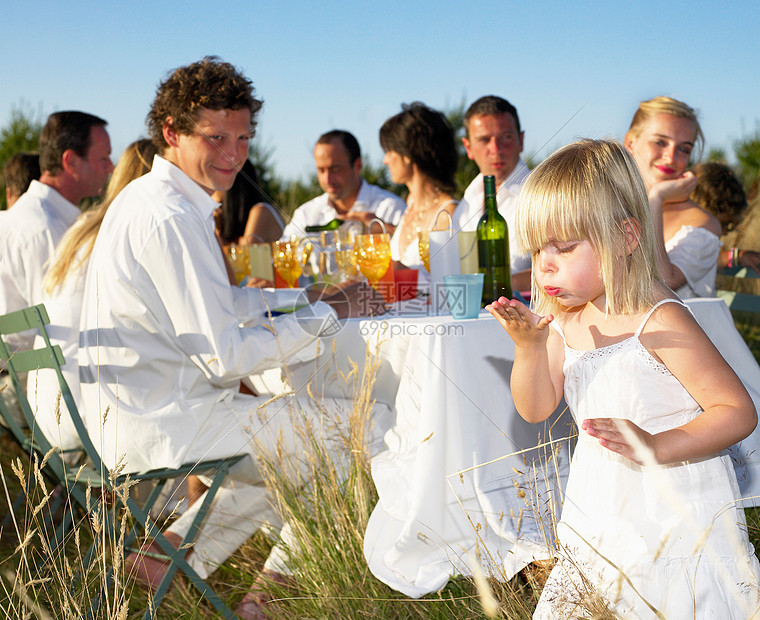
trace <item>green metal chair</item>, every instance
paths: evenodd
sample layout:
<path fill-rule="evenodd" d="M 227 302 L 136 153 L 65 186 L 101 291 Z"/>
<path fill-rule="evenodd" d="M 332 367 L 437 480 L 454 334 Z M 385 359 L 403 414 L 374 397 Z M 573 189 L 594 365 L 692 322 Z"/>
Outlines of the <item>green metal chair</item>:
<path fill-rule="evenodd" d="M 0 317 L 0 359 L 7 363 L 7 371 L 10 376 L 13 388 L 18 397 L 18 402 L 28 427 L 22 426 L 6 406 L 4 399 L 0 397 L 0 414 L 5 430 L 27 456 L 31 465 L 24 487 L 13 503 L 10 511 L 3 523 L 4 528 L 8 526 L 15 515 L 20 515 L 22 508 L 29 505 L 29 495 L 35 483 L 33 467 L 36 463 L 42 474 L 53 486 L 58 488 L 58 492 L 53 494 L 55 498 L 43 515 L 43 527 L 53 552 L 64 539 L 66 530 L 71 523 L 73 516 L 70 505 L 63 513 L 57 529 L 54 524 L 54 517 L 69 496 L 81 506 L 86 506 L 86 497 L 82 488 L 75 486 L 67 489 L 67 467 L 62 457 L 64 453 L 53 449 L 45 436 L 28 422 L 34 418 L 26 394 L 25 386 L 20 383 L 18 375 L 29 370 L 25 363 L 30 360 L 30 356 L 24 355 L 15 357 L 3 336 L 26 329 L 26 322 L 19 313 Z M 77 452 L 70 450 L 65 453 Z M 68 461 L 74 463 L 76 459 Z"/>
<path fill-rule="evenodd" d="M 760 295 L 718 288 L 716 296 L 722 299 L 728 306 L 730 310 L 734 311 L 756 313 L 760 313 Z M 727 285 L 731 286 L 730 282 L 732 278 L 740 279 L 755 279 L 760 278 L 760 274 L 751 269 L 744 267 L 736 267 L 723 269 L 718 271 L 718 287 Z"/>
<path fill-rule="evenodd" d="M 229 469 L 244 456 L 239 455 L 217 460 L 187 464 L 175 469 L 162 469 L 124 474 L 110 471 L 102 461 L 82 420 L 67 383 L 61 371 L 64 361 L 59 345 L 51 345 L 46 328 L 50 320 L 42 304 L 0 316 L 0 357 L 5 363 L 29 427 L 27 433 L 16 424 L 10 430 L 27 452 L 34 452 L 40 460 L 47 455 L 45 466 L 48 476 L 62 485 L 68 494 L 85 512 L 92 513 L 92 502 L 88 503 L 85 490 L 88 484 L 99 486 L 113 498 L 113 505 L 108 511 L 102 501 L 99 516 L 104 526 L 115 537 L 119 521 L 116 517 L 123 507 L 130 515 L 128 530 L 124 536 L 124 551 L 142 551 L 134 545 L 143 532 L 152 537 L 163 553 L 149 555 L 171 563 L 153 598 L 153 603 L 143 617 L 152 618 L 159 607 L 177 571 L 181 571 L 224 618 L 236 618 L 232 612 L 216 593 L 186 561 L 187 546 L 194 542 L 213 500 Z M 18 380 L 18 374 L 42 368 L 53 369 L 57 376 L 63 400 L 67 407 L 90 465 L 86 470 L 68 465 L 35 424 L 34 416 L 28 401 L 25 388 Z M 151 515 L 151 510 L 167 484 L 192 474 L 205 476 L 210 480 L 200 508 L 179 548 L 175 549 L 162 533 Z M 45 344 L 43 348 L 20 351 L 12 350 L 6 341 L 5 336 L 31 329 L 41 336 Z M 145 502 L 139 503 L 124 488 L 142 481 L 154 483 Z M 83 561 L 86 568 L 92 561 L 96 550 L 94 544 Z M 59 544 L 65 535 L 64 528 L 55 538 Z M 103 587 L 108 587 L 113 575 L 110 571 Z M 8 411 L 2 411 L 4 418 Z"/>

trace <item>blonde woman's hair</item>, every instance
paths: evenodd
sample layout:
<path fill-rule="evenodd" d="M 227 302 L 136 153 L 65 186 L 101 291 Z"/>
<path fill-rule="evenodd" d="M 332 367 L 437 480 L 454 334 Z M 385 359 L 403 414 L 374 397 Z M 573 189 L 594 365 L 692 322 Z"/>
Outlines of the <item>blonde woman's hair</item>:
<path fill-rule="evenodd" d="M 655 303 L 657 291 L 661 278 L 657 269 L 653 227 L 645 188 L 634 160 L 622 144 L 612 140 L 583 140 L 564 147 L 553 154 L 532 172 L 522 190 L 515 223 L 517 236 L 525 250 L 533 255 L 532 296 L 535 311 L 541 315 L 562 313 L 564 307 L 537 285 L 536 253 L 553 241 L 589 241 L 598 259 L 606 296 L 606 312 L 613 314 L 631 314 L 643 311 Z M 629 254 L 626 243 L 627 230 L 632 230 L 639 241 Z"/>
<path fill-rule="evenodd" d="M 106 212 L 115 198 L 128 183 L 150 171 L 154 156 L 158 151 L 151 140 L 141 139 L 132 143 L 125 149 L 110 178 L 102 202 L 80 215 L 62 239 L 56 252 L 54 261 L 51 265 L 44 279 L 43 286 L 46 293 L 50 294 L 65 281 L 67 277 L 78 272 L 87 261 L 92 251 L 96 237 Z"/>
<path fill-rule="evenodd" d="M 694 150 L 697 154 L 696 160 L 701 159 L 702 151 L 704 144 L 704 137 L 698 119 L 696 111 L 685 103 L 667 96 L 658 96 L 649 100 L 641 102 L 631 122 L 628 132 L 635 137 L 639 136 L 644 125 L 656 114 L 664 114 L 689 120 L 693 123 L 695 131 Z"/>

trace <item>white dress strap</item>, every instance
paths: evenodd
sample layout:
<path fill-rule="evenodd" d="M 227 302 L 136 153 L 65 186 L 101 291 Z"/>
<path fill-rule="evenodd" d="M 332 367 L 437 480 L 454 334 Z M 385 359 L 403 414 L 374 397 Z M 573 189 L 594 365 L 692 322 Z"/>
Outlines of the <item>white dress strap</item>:
<path fill-rule="evenodd" d="M 688 309 L 688 306 L 680 300 L 672 298 L 667 298 L 660 301 L 653 306 L 647 313 L 643 319 L 640 325 L 636 331 L 634 337 L 638 339 L 642 331 L 647 322 L 656 309 L 663 304 L 671 302 L 676 303 Z"/>
<path fill-rule="evenodd" d="M 554 320 L 548 325 L 551 327 L 555 329 L 565 343 L 566 343 L 564 333 L 561 327 L 556 320 Z"/>

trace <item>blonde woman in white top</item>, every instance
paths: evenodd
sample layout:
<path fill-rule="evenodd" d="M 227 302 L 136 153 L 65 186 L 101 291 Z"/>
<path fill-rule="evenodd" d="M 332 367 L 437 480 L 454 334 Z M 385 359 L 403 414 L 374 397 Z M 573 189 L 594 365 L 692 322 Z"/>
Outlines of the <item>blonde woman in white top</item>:
<path fill-rule="evenodd" d="M 704 139 L 695 111 L 683 102 L 667 97 L 656 97 L 641 103 L 625 136 L 625 146 L 632 153 L 643 178 L 647 190 L 658 242 L 658 261 L 665 283 L 682 298 L 714 296 L 718 256 L 721 248 L 721 225 L 715 217 L 688 199 L 688 195 L 696 186 L 696 176 L 687 169 L 693 151 L 703 143 Z"/>

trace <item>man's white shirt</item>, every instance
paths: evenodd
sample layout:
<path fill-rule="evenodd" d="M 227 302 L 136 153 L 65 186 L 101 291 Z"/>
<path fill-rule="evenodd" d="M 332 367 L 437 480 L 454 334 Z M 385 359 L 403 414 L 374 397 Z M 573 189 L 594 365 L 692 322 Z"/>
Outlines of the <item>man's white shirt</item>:
<path fill-rule="evenodd" d="M 398 225 L 407 204 L 398 196 L 377 186 L 368 183 L 362 179 L 360 189 L 356 199 L 350 210 L 356 212 L 370 212 L 380 219 L 394 226 Z M 283 232 L 282 238 L 286 239 L 292 236 L 304 237 L 306 233 L 305 226 L 319 226 L 324 225 L 335 219 L 342 219 L 329 200 L 328 194 L 324 193 L 298 207 L 293 214 L 292 219 Z"/>
<path fill-rule="evenodd" d="M 515 233 L 515 216 L 519 200 L 520 191 L 531 171 L 520 157 L 515 168 L 507 178 L 496 190 L 497 204 L 498 211 L 507 222 L 509 236 L 510 258 L 510 268 L 513 273 L 531 268 L 531 259 L 529 254 L 520 252 Z M 454 222 L 455 230 L 470 231 L 476 230 L 479 219 L 483 215 L 484 201 L 483 174 L 479 174 L 468 187 L 454 214 Z"/>
<path fill-rule="evenodd" d="M 80 213 L 79 208 L 67 200 L 57 191 L 44 183 L 34 180 L 25 194 L 7 212 L 0 212 L 0 314 L 4 314 L 42 302 L 42 281 L 55 248 L 67 230 Z M 34 338 L 28 334 L 8 340 L 17 345 L 30 346 Z"/>
<path fill-rule="evenodd" d="M 159 467 L 176 467 L 183 463 L 188 445 L 198 442 L 198 428 L 216 418 L 223 424 L 241 379 L 257 371 L 280 366 L 282 360 L 313 342 L 318 330 L 303 330 L 303 321 L 336 319 L 335 311 L 321 301 L 295 314 L 277 318 L 274 331 L 262 323 L 267 309 L 293 302 L 294 292 L 267 291 L 230 287 L 214 228 L 213 212 L 218 204 L 180 168 L 157 156 L 151 172 L 128 185 L 109 208 L 97 238 L 88 267 L 80 329 L 80 376 L 86 423 L 92 436 L 100 439 L 99 451 L 108 466 L 113 467 L 123 453 L 127 455 L 127 471 Z"/>

